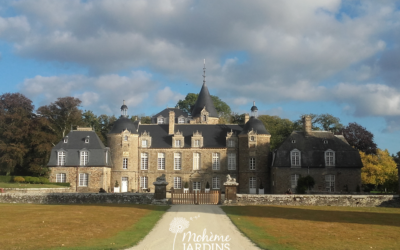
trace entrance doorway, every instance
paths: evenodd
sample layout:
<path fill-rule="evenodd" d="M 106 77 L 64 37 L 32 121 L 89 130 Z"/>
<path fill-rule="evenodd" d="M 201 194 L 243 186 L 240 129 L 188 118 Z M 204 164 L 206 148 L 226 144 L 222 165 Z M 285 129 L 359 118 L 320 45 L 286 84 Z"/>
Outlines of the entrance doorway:
<path fill-rule="evenodd" d="M 128 177 L 122 177 L 121 186 L 121 192 L 127 192 L 128 190 Z"/>

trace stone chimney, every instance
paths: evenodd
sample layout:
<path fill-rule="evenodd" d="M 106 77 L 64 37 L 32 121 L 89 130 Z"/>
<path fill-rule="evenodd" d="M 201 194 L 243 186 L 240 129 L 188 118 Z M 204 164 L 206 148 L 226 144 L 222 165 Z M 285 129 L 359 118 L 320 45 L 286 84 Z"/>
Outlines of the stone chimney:
<path fill-rule="evenodd" d="M 307 136 L 308 135 L 312 132 L 312 125 L 311 120 L 312 120 L 310 116 L 306 115 L 308 116 L 304 116 L 302 117 L 303 123 L 303 129 Z"/>
<path fill-rule="evenodd" d="M 246 113 L 245 115 L 245 119 L 244 123 L 246 124 L 249 120 L 249 114 Z"/>
<path fill-rule="evenodd" d="M 169 114 L 169 135 L 173 135 L 174 134 L 175 118 L 175 113 L 174 111 L 170 111 Z"/>

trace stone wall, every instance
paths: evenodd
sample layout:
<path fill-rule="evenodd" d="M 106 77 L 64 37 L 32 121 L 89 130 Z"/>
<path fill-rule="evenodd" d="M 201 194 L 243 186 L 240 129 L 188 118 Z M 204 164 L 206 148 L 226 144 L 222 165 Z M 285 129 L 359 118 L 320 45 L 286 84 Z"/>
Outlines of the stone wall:
<path fill-rule="evenodd" d="M 302 206 L 338 206 L 361 207 L 374 207 L 378 206 L 389 207 L 400 207 L 400 199 L 399 195 L 259 195 L 237 194 L 237 200 L 235 203 L 225 202 L 226 205 L 279 205 Z"/>
<path fill-rule="evenodd" d="M 11 193 L 0 193 L 0 203 L 25 203 L 48 204 L 103 204 L 107 203 L 118 204 L 167 204 L 167 200 L 154 200 L 154 194 L 152 193 L 145 194 L 141 193 L 125 193 L 121 194 L 103 193 L 70 193 L 58 194 L 54 193 L 48 194 L 33 194 Z"/>
<path fill-rule="evenodd" d="M 75 189 L 70 187 L 66 188 L 3 188 L 5 194 L 6 193 L 36 193 L 34 194 L 43 193 L 74 193 L 75 191 Z"/>

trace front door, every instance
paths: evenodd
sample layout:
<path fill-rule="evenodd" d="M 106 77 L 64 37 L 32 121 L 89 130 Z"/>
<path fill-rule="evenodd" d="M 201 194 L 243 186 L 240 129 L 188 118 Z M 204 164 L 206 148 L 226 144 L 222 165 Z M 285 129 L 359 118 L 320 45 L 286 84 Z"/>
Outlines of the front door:
<path fill-rule="evenodd" d="M 121 192 L 127 192 L 128 190 L 128 177 L 122 177 L 121 188 Z"/>

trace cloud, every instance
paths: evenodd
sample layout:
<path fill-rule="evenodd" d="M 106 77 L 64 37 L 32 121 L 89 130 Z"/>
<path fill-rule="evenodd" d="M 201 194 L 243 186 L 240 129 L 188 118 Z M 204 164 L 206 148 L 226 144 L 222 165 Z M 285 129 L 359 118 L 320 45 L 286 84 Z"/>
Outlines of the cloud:
<path fill-rule="evenodd" d="M 185 98 L 185 96 L 179 93 L 175 92 L 172 91 L 169 87 L 165 87 L 164 89 L 159 90 L 155 96 L 156 96 L 156 103 L 158 106 L 162 106 L 166 104 L 174 105 L 180 100 Z"/>

